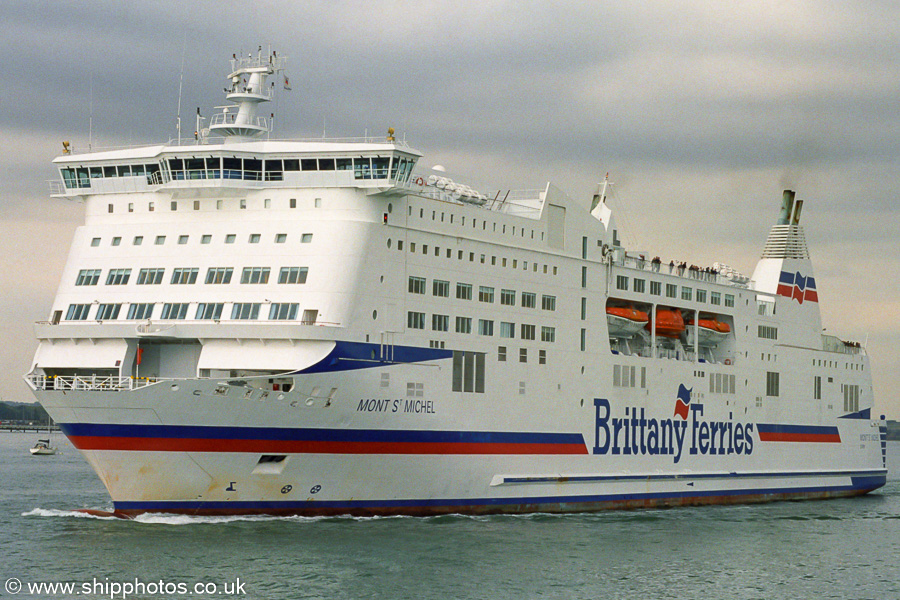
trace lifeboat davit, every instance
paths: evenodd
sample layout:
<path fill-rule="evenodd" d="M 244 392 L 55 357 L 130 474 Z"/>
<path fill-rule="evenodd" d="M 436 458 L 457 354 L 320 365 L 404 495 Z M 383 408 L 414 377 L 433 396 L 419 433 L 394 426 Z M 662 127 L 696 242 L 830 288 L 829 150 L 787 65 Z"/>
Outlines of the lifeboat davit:
<path fill-rule="evenodd" d="M 631 337 L 646 325 L 649 321 L 647 313 L 638 310 L 630 306 L 607 306 L 606 310 L 609 333 L 611 337 L 623 337 L 627 338 Z"/>
<path fill-rule="evenodd" d="M 681 334 L 685 332 L 685 323 L 680 310 L 667 308 L 658 308 L 656 312 L 655 325 L 656 335 L 668 338 L 678 338 Z M 647 322 L 646 329 L 651 332 L 651 324 Z"/>
<path fill-rule="evenodd" d="M 697 332 L 699 345 L 716 345 L 725 339 L 731 331 L 730 326 L 726 323 L 718 321 L 715 317 L 701 315 L 697 323 Z M 687 323 L 692 333 L 694 329 L 694 320 L 692 319 Z"/>

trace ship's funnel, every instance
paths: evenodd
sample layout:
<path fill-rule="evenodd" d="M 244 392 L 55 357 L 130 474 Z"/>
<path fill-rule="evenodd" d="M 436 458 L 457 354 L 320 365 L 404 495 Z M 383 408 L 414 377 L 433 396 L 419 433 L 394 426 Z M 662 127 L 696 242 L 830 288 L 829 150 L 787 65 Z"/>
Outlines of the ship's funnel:
<path fill-rule="evenodd" d="M 803 204 L 803 200 L 797 200 L 794 206 L 794 210 L 793 215 L 791 222 L 792 225 L 799 225 L 800 216 Z"/>
<path fill-rule="evenodd" d="M 791 190 L 784 190 L 783 193 L 782 205 L 777 224 L 780 225 L 785 225 L 789 224 L 790 220 L 793 203 L 795 195 L 795 192 Z"/>

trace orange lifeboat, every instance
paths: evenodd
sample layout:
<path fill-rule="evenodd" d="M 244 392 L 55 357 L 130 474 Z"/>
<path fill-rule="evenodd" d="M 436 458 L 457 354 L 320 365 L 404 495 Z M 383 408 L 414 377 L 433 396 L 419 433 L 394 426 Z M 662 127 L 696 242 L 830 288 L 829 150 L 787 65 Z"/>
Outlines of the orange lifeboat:
<path fill-rule="evenodd" d="M 676 338 L 685 332 L 685 323 L 680 310 L 660 307 L 656 312 L 655 327 L 656 335 L 669 338 Z M 646 326 L 647 330 L 651 331 L 651 325 L 649 322 Z"/>
<path fill-rule="evenodd" d="M 725 339 L 731 331 L 730 326 L 726 323 L 718 321 L 714 316 L 705 315 L 701 315 L 697 323 L 698 344 L 703 345 L 713 345 L 717 344 Z M 693 332 L 694 320 L 690 319 L 687 323 Z"/>
<path fill-rule="evenodd" d="M 611 337 L 631 337 L 648 323 L 648 318 L 647 313 L 638 310 L 631 306 L 607 306 L 606 310 L 609 333 Z"/>

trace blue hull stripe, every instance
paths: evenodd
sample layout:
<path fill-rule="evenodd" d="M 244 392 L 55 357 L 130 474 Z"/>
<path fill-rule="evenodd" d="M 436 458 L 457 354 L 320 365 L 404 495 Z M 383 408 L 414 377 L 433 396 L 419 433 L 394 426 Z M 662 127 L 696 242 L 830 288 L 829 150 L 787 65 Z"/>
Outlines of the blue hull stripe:
<path fill-rule="evenodd" d="M 329 354 L 317 363 L 294 373 L 299 374 L 337 372 L 371 368 L 388 367 L 396 364 L 417 363 L 452 358 L 453 350 L 407 346 L 383 346 L 379 344 L 358 342 L 337 341 L 335 346 Z"/>
<path fill-rule="evenodd" d="M 79 437 L 126 437 L 149 438 L 300 441 L 357 442 L 455 443 L 520 444 L 584 444 L 584 438 L 580 433 L 502 432 L 359 429 L 230 427 L 76 423 L 60 423 L 60 427 L 65 435 Z"/>

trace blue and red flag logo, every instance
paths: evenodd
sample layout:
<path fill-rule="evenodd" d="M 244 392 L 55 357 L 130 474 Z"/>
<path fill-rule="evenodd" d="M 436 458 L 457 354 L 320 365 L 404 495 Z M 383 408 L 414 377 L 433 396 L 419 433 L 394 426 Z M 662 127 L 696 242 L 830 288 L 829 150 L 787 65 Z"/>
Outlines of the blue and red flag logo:
<path fill-rule="evenodd" d="M 686 388 L 684 384 L 679 384 L 679 388 L 675 404 L 674 415 L 679 416 L 686 421 L 689 413 L 689 406 L 691 399 L 692 388 L 690 389 Z"/>
<path fill-rule="evenodd" d="M 776 293 L 779 295 L 797 300 L 801 305 L 804 301 L 817 302 L 818 300 L 816 286 L 813 276 L 804 277 L 799 272 L 791 273 L 783 270 L 780 275 L 779 282 Z"/>

